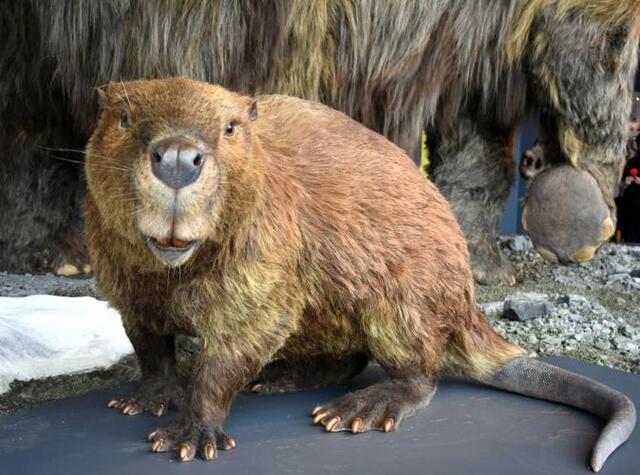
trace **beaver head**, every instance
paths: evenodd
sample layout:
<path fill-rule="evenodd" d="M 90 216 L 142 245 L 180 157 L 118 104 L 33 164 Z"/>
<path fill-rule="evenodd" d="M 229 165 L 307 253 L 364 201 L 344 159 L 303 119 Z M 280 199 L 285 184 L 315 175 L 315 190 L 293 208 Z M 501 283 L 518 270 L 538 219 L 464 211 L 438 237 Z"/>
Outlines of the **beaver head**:
<path fill-rule="evenodd" d="M 256 102 L 216 86 L 181 79 L 165 81 L 136 81 L 110 84 L 97 90 L 100 113 L 97 126 L 87 146 L 86 171 L 88 186 L 105 225 L 134 244 L 151 253 L 166 266 L 176 267 L 185 263 L 205 240 L 214 240 L 228 224 L 229 214 L 233 212 L 232 203 L 240 201 L 247 204 L 258 181 L 260 146 L 251 129 L 252 122 L 257 118 Z"/>

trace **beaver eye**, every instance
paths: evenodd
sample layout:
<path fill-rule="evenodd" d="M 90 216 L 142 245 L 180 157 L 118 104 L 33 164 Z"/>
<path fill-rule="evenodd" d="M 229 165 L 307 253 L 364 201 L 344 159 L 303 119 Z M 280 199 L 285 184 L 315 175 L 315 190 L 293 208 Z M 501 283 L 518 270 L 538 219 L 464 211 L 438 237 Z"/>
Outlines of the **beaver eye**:
<path fill-rule="evenodd" d="M 118 127 L 120 130 L 128 128 L 130 124 L 128 112 L 125 110 L 123 110 L 118 125 Z"/>
<path fill-rule="evenodd" d="M 234 122 L 230 122 L 226 125 L 225 130 L 225 135 L 227 136 L 233 136 L 236 130 L 236 125 Z"/>

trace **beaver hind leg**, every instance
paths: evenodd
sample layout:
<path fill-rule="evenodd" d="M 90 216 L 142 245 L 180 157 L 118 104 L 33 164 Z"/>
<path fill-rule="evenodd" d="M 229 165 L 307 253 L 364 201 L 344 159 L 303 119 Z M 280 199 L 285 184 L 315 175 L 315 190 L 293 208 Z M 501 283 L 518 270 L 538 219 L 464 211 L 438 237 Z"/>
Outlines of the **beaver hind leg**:
<path fill-rule="evenodd" d="M 386 380 L 363 389 L 349 393 L 329 403 L 316 406 L 312 412 L 313 422 L 324 426 L 328 432 L 344 431 L 350 431 L 354 433 L 378 430 L 388 432 L 396 430 L 404 418 L 409 417 L 428 404 L 435 393 L 436 384 L 434 379 L 422 376 L 407 378 Z"/>
<path fill-rule="evenodd" d="M 368 363 L 368 357 L 360 352 L 342 356 L 322 355 L 306 357 L 279 359 L 272 362 L 263 368 L 260 374 L 248 387 L 250 391 L 261 394 L 270 394 L 294 391 L 306 390 L 345 383 L 364 370 Z"/>
<path fill-rule="evenodd" d="M 358 311 L 362 332 L 366 340 L 369 353 L 385 370 L 387 379 L 345 395 L 333 401 L 315 407 L 312 412 L 313 423 L 323 425 L 328 432 L 338 431 L 365 432 L 370 430 L 395 431 L 403 420 L 429 404 L 435 392 L 437 377 L 442 366 L 442 357 L 448 336 L 439 330 L 437 325 L 426 325 L 425 321 L 436 322 L 438 317 L 425 306 L 417 304 L 412 300 L 399 295 L 396 299 L 365 303 Z"/>

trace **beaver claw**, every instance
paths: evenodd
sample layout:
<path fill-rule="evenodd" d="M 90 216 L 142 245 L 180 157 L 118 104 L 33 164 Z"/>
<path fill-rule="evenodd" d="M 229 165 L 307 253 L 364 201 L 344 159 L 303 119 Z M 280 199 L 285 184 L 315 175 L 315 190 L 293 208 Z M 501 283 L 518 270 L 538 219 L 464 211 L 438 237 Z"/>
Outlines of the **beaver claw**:
<path fill-rule="evenodd" d="M 160 428 L 148 435 L 147 439 L 151 444 L 150 450 L 154 452 L 164 452 L 175 450 L 177 459 L 184 462 L 193 460 L 198 452 L 202 459 L 209 461 L 217 458 L 217 449 L 231 450 L 236 446 L 235 440 L 224 432 L 220 426 L 212 426 L 208 424 L 194 421 L 188 416 L 182 416 L 165 428 Z"/>
<path fill-rule="evenodd" d="M 146 412 L 150 412 L 154 415 L 161 416 L 167 413 L 170 407 L 180 408 L 184 397 L 184 390 L 177 381 L 167 381 L 163 378 L 159 377 L 143 381 L 140 385 L 132 394 L 124 398 L 118 398 L 110 400 L 107 405 L 110 408 L 121 409 L 123 414 L 132 416 Z"/>
<path fill-rule="evenodd" d="M 413 405 L 409 402 L 397 397 L 393 397 L 386 393 L 384 387 L 369 387 L 346 395 L 332 402 L 317 406 L 312 410 L 313 423 L 324 426 L 327 432 L 347 431 L 358 433 L 374 430 L 389 432 L 396 430 L 404 415 L 409 412 L 406 408 Z"/>

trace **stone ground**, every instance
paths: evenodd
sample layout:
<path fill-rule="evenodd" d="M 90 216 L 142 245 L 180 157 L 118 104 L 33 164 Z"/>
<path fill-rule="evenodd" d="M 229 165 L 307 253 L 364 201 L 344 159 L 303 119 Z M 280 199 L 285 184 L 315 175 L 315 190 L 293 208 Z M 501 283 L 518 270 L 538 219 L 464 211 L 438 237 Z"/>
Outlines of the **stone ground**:
<path fill-rule="evenodd" d="M 526 236 L 502 237 L 500 243 L 515 265 L 517 272 L 517 283 L 514 287 L 494 286 L 477 286 L 477 297 L 482 311 L 502 334 L 526 348 L 533 356 L 560 355 L 640 374 L 640 247 L 606 244 L 590 263 L 558 267 L 548 264 L 539 257 Z M 42 380 L 13 383 L 10 390 L 0 396 L 0 411 L 12 410 L 37 403 L 84 393 L 104 387 L 118 385 L 136 378 L 139 374 L 134 357 L 128 356 L 109 369 L 73 375 L 65 375 Z M 0 273 L 0 296 L 21 296 L 40 294 L 99 297 L 93 279 L 72 279 L 47 275 L 20 275 Z M 189 357 L 196 351 L 192 342 L 182 342 L 182 354 L 179 359 L 185 367 Z"/>
<path fill-rule="evenodd" d="M 483 311 L 497 329 L 506 337 L 518 343 L 537 356 L 556 355 L 569 357 L 640 374 L 640 246 L 606 244 L 591 262 L 566 266 L 551 266 L 538 256 L 527 237 L 519 236 L 513 238 L 501 238 L 501 244 L 516 265 L 517 273 L 517 283 L 514 287 L 477 286 L 477 298 Z M 517 302 L 540 301 L 547 303 L 548 315 L 524 321 L 513 321 L 503 318 L 503 303 L 508 300 Z"/>

